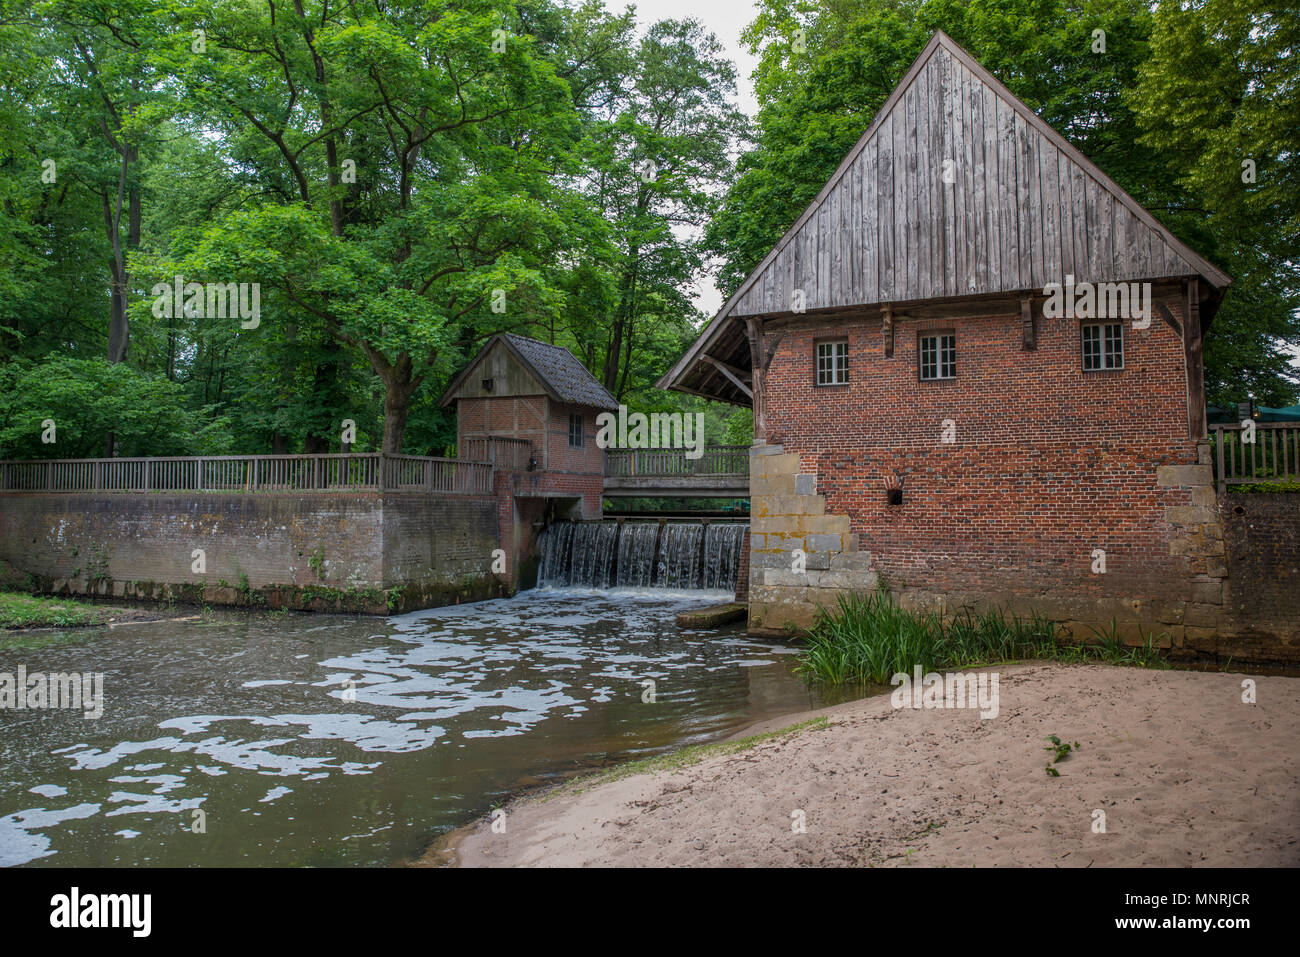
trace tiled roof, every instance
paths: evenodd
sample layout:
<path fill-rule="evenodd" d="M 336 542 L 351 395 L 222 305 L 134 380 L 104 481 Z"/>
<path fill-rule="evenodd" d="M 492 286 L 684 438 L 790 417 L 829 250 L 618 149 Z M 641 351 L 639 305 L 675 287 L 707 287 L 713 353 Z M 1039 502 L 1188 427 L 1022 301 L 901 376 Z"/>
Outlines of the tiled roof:
<path fill-rule="evenodd" d="M 515 334 L 506 333 L 501 337 L 507 344 L 541 380 L 543 385 L 559 400 L 567 403 L 614 410 L 618 408 L 616 400 L 568 349 Z"/>

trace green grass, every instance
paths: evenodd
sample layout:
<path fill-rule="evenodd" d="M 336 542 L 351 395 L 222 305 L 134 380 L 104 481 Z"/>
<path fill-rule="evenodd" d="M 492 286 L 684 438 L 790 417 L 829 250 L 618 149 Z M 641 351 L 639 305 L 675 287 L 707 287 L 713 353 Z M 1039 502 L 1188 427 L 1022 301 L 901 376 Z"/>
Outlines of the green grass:
<path fill-rule="evenodd" d="M 970 668 L 1003 662 L 1030 659 L 1049 659 L 1065 661 L 1100 661 L 1145 667 L 1164 666 L 1158 646 L 1160 636 L 1143 634 L 1140 646 L 1130 648 L 1117 635 L 1114 620 L 1106 631 L 1094 630 L 1094 641 L 1077 645 L 1061 641 L 1058 627 L 1038 614 L 1027 621 L 995 609 L 976 614 L 967 608 L 951 619 L 934 612 L 914 614 L 899 607 L 885 586 L 873 592 L 842 597 L 834 611 L 822 610 L 807 637 L 799 668 L 807 676 L 832 684 L 856 683 L 887 684 L 895 673 L 911 673 L 918 664 L 924 672 L 947 668 Z"/>
<path fill-rule="evenodd" d="M 111 616 L 111 610 L 92 606 L 65 599 L 49 598 L 11 592 L 0 592 L 0 629 L 17 629 L 47 627 L 74 627 L 99 624 Z"/>
<path fill-rule="evenodd" d="M 1227 491 L 1231 493 L 1293 493 L 1300 492 L 1300 482 L 1266 481 L 1256 481 L 1258 482 L 1231 484 L 1227 485 Z"/>

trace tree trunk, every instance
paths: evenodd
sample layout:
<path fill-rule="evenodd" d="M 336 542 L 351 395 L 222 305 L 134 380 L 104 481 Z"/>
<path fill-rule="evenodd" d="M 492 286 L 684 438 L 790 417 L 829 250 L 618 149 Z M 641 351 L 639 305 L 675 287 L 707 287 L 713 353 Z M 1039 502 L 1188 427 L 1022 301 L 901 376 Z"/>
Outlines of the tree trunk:
<path fill-rule="evenodd" d="M 400 454 L 409 411 L 410 402 L 413 389 L 409 387 L 403 388 L 387 388 L 385 397 L 383 451 L 389 454 Z"/>
<path fill-rule="evenodd" d="M 403 352 L 395 362 L 390 362 L 384 354 L 363 344 L 373 369 L 383 382 L 385 387 L 382 451 L 388 454 L 401 454 L 402 446 L 411 400 L 423 377 L 413 376 L 413 362 L 409 354 Z"/>

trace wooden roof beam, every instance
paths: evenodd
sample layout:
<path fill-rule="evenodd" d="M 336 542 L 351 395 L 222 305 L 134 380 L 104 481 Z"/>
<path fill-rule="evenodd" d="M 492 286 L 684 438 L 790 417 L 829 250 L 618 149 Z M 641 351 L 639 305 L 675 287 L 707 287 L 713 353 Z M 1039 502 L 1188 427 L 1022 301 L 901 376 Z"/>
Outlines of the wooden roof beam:
<path fill-rule="evenodd" d="M 752 400 L 754 391 L 738 375 L 742 370 L 736 369 L 708 355 L 701 357 L 714 366 L 741 391 Z"/>

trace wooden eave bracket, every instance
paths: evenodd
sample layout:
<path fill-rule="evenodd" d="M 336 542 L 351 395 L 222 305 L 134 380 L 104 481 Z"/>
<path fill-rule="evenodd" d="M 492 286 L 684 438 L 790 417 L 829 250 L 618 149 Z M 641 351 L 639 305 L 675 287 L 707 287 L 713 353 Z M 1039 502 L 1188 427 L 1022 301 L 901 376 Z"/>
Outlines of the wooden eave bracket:
<path fill-rule="evenodd" d="M 1156 302 L 1156 309 L 1163 321 L 1171 327 L 1180 338 L 1184 337 L 1181 325 L 1164 302 Z"/>
<path fill-rule="evenodd" d="M 752 388 L 743 380 L 744 371 L 733 367 L 711 356 L 706 354 L 701 357 L 711 364 L 742 392 L 752 400 L 753 396 Z"/>

